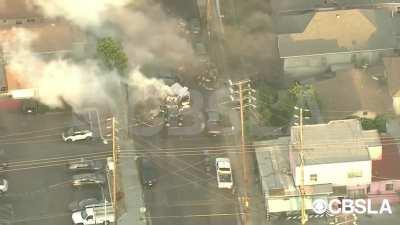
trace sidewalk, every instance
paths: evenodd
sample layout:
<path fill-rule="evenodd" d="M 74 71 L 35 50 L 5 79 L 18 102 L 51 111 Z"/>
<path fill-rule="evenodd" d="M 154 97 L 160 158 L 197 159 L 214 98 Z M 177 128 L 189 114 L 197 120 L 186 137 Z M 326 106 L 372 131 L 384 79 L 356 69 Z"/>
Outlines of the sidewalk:
<path fill-rule="evenodd" d="M 138 172 L 136 168 L 136 160 L 132 157 L 124 157 L 119 159 L 119 167 L 121 176 L 121 180 L 124 197 L 120 200 L 123 200 L 125 205 L 126 211 L 118 220 L 118 225 L 143 225 L 147 224 L 145 218 L 145 214 L 141 212 L 141 207 L 144 207 L 143 195 Z"/>
<path fill-rule="evenodd" d="M 247 210 L 247 215 L 241 217 L 241 220 L 238 220 L 238 225 L 267 225 L 264 197 L 260 189 L 260 185 L 258 177 L 258 174 L 255 173 L 256 162 L 254 157 L 252 153 L 247 153 L 246 157 L 247 161 L 247 185 L 247 194 L 249 203 L 249 207 Z M 242 197 L 245 189 L 245 181 L 243 177 L 243 173 L 241 161 L 241 154 L 233 153 L 228 151 L 227 153 L 232 162 L 232 169 L 233 171 L 237 197 Z M 240 206 L 239 213 L 245 213 L 244 205 L 239 201 Z M 235 141 L 234 145 L 240 147 L 239 137 Z"/>
<path fill-rule="evenodd" d="M 120 225 L 144 225 L 148 223 L 145 218 L 148 215 L 140 210 L 145 209 L 145 205 L 143 197 L 143 192 L 138 171 L 136 164 L 136 161 L 134 157 L 119 157 L 119 162 L 117 166 L 117 170 L 119 168 L 120 180 L 119 184 L 122 185 L 123 198 L 119 201 L 124 201 L 124 204 L 126 212 L 121 215 L 118 219 L 117 224 Z M 125 93 L 122 91 L 119 96 L 125 96 L 118 99 L 122 102 L 120 102 L 117 115 L 117 119 L 119 127 L 119 131 L 117 134 L 119 141 L 121 149 L 120 151 L 124 151 L 124 149 L 134 149 L 133 141 L 130 141 L 128 133 L 128 129 L 129 125 L 128 120 L 128 110 L 126 102 Z"/>

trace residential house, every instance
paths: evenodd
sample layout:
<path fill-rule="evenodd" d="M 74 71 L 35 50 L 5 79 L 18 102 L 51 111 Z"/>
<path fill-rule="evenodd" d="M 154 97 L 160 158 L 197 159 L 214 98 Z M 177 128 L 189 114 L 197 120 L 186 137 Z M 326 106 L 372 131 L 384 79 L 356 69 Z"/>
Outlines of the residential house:
<path fill-rule="evenodd" d="M 282 14 L 292 14 L 296 13 L 299 14 L 312 11 L 323 11 L 341 9 L 373 8 L 375 6 L 391 8 L 394 10 L 398 9 L 396 7 L 400 5 L 400 0 L 371 0 L 367 1 L 363 0 L 295 0 L 297 1 L 289 0 L 271 0 L 271 4 L 273 11 Z"/>
<path fill-rule="evenodd" d="M 377 115 L 385 113 L 393 112 L 392 100 L 389 94 L 388 88 L 373 76 L 378 72 L 368 72 L 370 68 L 365 70 L 352 68 L 348 70 L 338 71 L 333 78 L 318 81 L 314 83 L 314 88 L 316 95 L 320 101 L 320 105 L 322 116 L 327 121 L 337 119 L 343 119 L 350 116 L 355 116 L 374 119 Z"/>
<path fill-rule="evenodd" d="M 294 214 L 299 212 L 301 205 L 301 201 L 299 189 L 294 182 L 290 167 L 288 155 L 290 137 L 284 137 L 274 140 L 254 142 L 256 156 L 263 194 L 265 198 L 265 208 L 268 215 Z M 305 206 L 307 210 L 312 210 L 312 202 L 316 199 L 327 199 L 333 192 L 332 184 L 322 184 L 320 185 L 311 185 L 305 186 L 306 199 L 305 197 Z"/>
<path fill-rule="evenodd" d="M 391 56 L 397 48 L 397 44 L 396 37 L 399 32 L 396 24 L 398 24 L 400 15 L 390 10 L 384 9 L 350 9 L 348 10 L 317 11 L 308 12 L 307 10 L 300 14 L 295 13 L 278 17 L 276 27 L 278 34 L 278 45 L 280 57 L 283 61 L 283 68 L 285 75 L 295 78 L 305 76 L 309 76 L 351 68 L 355 65 L 361 67 L 366 67 L 378 63 L 383 56 Z"/>
<path fill-rule="evenodd" d="M 24 25 L 29 24 L 40 23 L 44 21 L 44 18 L 39 7 L 33 3 L 35 2 L 31 0 L 2 0 L 0 3 L 0 27 L 6 27 Z"/>
<path fill-rule="evenodd" d="M 349 120 L 341 120 L 331 121 L 327 124 L 305 125 L 302 131 L 303 136 L 304 164 L 304 185 L 313 185 L 332 184 L 332 186 L 339 188 L 346 188 L 348 197 L 364 197 L 371 182 L 371 160 L 379 155 L 382 149 L 378 134 L 376 130 L 370 131 L 363 131 L 360 122 L 354 118 Z M 299 150 L 300 152 L 300 126 L 293 126 L 291 131 L 289 155 L 291 171 L 293 175 L 296 186 L 300 185 L 301 180 Z"/>
<path fill-rule="evenodd" d="M 392 202 L 400 202 L 400 152 L 397 145 L 396 140 L 391 137 L 381 137 L 382 147 L 381 156 L 376 160 L 372 160 L 372 181 L 370 186 L 368 189 L 368 198 L 372 200 L 374 204 L 375 203 L 380 204 L 383 199 L 387 199 Z"/>

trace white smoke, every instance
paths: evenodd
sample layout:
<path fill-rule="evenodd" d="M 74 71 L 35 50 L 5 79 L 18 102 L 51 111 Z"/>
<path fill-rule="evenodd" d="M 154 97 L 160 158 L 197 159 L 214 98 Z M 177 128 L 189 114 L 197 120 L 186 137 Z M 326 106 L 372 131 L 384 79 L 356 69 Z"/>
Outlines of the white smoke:
<path fill-rule="evenodd" d="M 98 26 L 102 24 L 107 18 L 107 14 L 108 12 L 122 7 L 128 4 L 132 0 L 34 0 L 34 3 L 42 9 L 45 15 L 52 18 L 57 17 L 63 17 L 83 27 L 94 26 Z"/>
<path fill-rule="evenodd" d="M 141 73 L 139 67 L 137 67 L 129 74 L 128 84 L 133 90 L 136 101 L 146 101 L 150 99 L 162 99 L 167 96 L 172 94 L 172 90 L 161 80 L 153 78 L 148 78 Z"/>
<path fill-rule="evenodd" d="M 106 79 L 104 78 L 117 77 L 115 74 L 103 74 L 95 62 L 88 60 L 78 64 L 64 59 L 58 59 L 46 61 L 31 52 L 30 47 L 32 42 L 36 37 L 33 33 L 21 28 L 14 28 L 12 32 L 16 35 L 8 41 L 3 42 L 2 47 L 6 53 L 8 62 L 7 67 L 12 73 L 29 86 L 38 90 L 36 98 L 43 103 L 51 107 L 62 107 L 64 101 L 71 105 L 75 111 L 79 111 L 83 107 L 88 104 L 98 104 L 107 103 L 109 100 L 106 90 L 107 85 L 112 85 L 113 79 Z"/>

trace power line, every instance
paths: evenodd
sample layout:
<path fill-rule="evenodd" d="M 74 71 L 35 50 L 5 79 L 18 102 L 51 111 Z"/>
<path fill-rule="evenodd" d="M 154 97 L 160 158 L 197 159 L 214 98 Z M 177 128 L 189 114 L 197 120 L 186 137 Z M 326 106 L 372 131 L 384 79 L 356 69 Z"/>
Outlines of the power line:
<path fill-rule="evenodd" d="M 148 149 L 132 150 L 121 150 L 117 153 L 122 156 L 136 156 L 140 157 L 147 156 L 151 155 L 159 157 L 168 157 L 169 154 L 171 157 L 182 156 L 194 156 L 205 155 L 197 150 L 207 150 L 207 154 L 211 155 L 229 153 L 240 153 L 239 146 L 232 145 L 234 146 L 216 146 L 181 148 L 185 150 L 170 150 L 162 149 L 155 151 L 149 148 Z M 106 150 L 101 152 L 93 153 L 88 153 L 77 155 L 65 155 L 39 159 L 35 160 L 15 161 L 7 162 L 11 166 L 34 165 L 36 164 L 55 162 L 66 162 L 70 160 L 78 160 L 82 158 L 90 158 L 91 156 L 112 154 Z M 279 149 L 259 149 L 255 150 L 254 148 L 288 146 L 286 145 L 267 145 L 261 144 L 259 145 L 248 145 L 244 148 L 246 153 L 261 152 L 282 151 Z M 359 143 L 357 142 L 348 142 L 338 143 L 333 143 L 316 144 L 307 146 L 307 147 L 314 146 L 314 147 L 325 146 L 325 144 L 328 144 L 340 147 L 342 146 L 346 146 L 346 144 Z M 383 146 L 396 145 L 400 143 L 397 141 L 392 141 L 388 139 L 387 143 L 383 142 Z M 327 149 L 328 151 L 333 149 Z M 395 154 L 394 152 L 389 154 Z"/>

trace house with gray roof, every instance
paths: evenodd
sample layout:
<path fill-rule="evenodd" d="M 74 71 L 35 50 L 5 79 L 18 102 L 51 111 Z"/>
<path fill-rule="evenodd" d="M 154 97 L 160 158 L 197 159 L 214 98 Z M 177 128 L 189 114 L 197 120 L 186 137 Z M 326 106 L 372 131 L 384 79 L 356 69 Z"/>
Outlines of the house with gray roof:
<path fill-rule="evenodd" d="M 383 56 L 391 56 L 398 47 L 396 39 L 399 33 L 398 29 L 396 25 L 399 22 L 400 14 L 388 9 L 383 8 L 381 9 L 360 9 L 317 11 L 312 11 L 301 14 L 292 14 L 276 17 L 276 29 L 278 33 L 278 45 L 280 56 L 283 61 L 285 75 L 292 77 L 310 76 L 350 68 L 354 66 L 365 67 L 379 62 Z"/>

